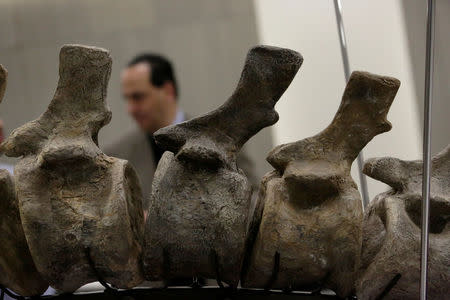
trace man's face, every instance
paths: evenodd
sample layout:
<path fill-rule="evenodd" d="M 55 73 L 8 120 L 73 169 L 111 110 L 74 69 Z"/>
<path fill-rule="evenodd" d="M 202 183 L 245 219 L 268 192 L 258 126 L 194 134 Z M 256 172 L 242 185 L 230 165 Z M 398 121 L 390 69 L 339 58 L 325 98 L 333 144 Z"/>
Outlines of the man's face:
<path fill-rule="evenodd" d="M 151 84 L 150 79 L 150 65 L 146 63 L 139 63 L 123 70 L 121 76 L 121 84 L 123 96 L 127 103 L 127 110 L 130 115 L 137 123 L 141 129 L 149 133 L 153 133 L 161 127 L 164 122 L 165 112 L 168 101 L 168 97 L 167 93 L 163 87 L 157 87 Z"/>

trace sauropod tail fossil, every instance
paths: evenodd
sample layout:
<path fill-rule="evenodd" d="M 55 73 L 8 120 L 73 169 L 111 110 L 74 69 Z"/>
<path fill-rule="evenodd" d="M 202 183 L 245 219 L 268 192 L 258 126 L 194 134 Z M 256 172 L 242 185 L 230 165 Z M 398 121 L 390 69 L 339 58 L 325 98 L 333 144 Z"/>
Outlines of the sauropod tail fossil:
<path fill-rule="evenodd" d="M 350 175 L 351 164 L 363 147 L 376 135 L 389 130 L 392 125 L 385 119 L 400 84 L 397 79 L 363 72 L 353 72 L 344 92 L 338 111 L 328 127 L 316 135 L 299 141 L 278 146 L 269 153 L 267 160 L 275 169 L 263 178 L 256 211 L 251 226 L 246 260 L 241 283 L 244 287 L 292 289 L 312 289 L 325 286 L 334 290 L 341 297 L 349 296 L 353 288 L 361 247 L 362 210 L 360 196 L 356 185 Z"/>
<path fill-rule="evenodd" d="M 110 121 L 111 113 L 106 103 L 106 91 L 111 69 L 112 61 L 108 50 L 78 45 L 64 45 L 60 51 L 59 82 L 54 96 L 45 112 L 37 119 L 28 123 L 13 131 L 1 146 L 6 155 L 21 157 L 15 168 L 15 183 L 23 227 L 33 259 L 38 270 L 51 286 L 64 292 L 72 292 L 84 284 L 94 281 L 102 280 L 120 288 L 132 288 L 143 280 L 140 264 L 143 235 L 143 223 L 142 198 L 137 176 L 127 161 L 107 156 L 99 149 L 97 137 L 100 129 Z"/>
<path fill-rule="evenodd" d="M 236 154 L 246 141 L 264 127 L 274 124 L 279 119 L 274 106 L 291 82 L 303 61 L 302 56 L 293 50 L 264 46 L 251 48 L 247 56 L 240 80 L 233 94 L 222 106 L 207 114 L 179 124 L 160 129 L 155 134 L 155 140 L 163 149 L 168 150 L 163 156 L 156 171 L 145 230 L 146 242 L 144 258 L 144 267 L 147 280 L 153 280 L 200 277 L 215 278 L 234 286 L 238 284 L 247 230 L 251 192 L 251 184 L 236 164 Z"/>

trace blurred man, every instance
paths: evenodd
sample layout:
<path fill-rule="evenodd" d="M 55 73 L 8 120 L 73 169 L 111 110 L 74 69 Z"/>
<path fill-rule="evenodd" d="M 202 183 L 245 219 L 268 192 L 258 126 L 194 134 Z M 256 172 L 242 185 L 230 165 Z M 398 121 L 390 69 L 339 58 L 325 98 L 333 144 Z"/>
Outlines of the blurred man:
<path fill-rule="evenodd" d="M 144 209 L 148 208 L 148 201 L 154 174 L 157 165 L 164 151 L 157 146 L 153 138 L 153 133 L 163 127 L 185 121 L 186 117 L 178 103 L 179 96 L 177 83 L 171 63 L 165 58 L 159 55 L 149 54 L 136 56 L 121 73 L 121 87 L 123 96 L 126 102 L 129 115 L 135 120 L 139 128 L 133 133 L 119 140 L 111 146 L 107 147 L 105 151 L 108 155 L 128 160 L 134 167 L 140 180 L 144 196 Z M 239 155 L 237 163 L 251 180 L 252 184 L 256 182 L 253 175 L 251 162 L 243 155 Z"/>

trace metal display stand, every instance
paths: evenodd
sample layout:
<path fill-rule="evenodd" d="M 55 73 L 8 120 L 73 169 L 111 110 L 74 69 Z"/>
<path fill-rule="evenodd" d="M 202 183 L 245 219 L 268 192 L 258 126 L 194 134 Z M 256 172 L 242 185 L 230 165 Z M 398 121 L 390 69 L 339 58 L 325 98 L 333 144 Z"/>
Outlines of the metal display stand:
<path fill-rule="evenodd" d="M 174 299 L 178 300 L 185 299 L 207 300 L 232 299 L 260 300 L 268 299 L 272 300 L 281 299 L 316 300 L 327 300 L 340 299 L 335 296 L 324 295 L 318 294 L 314 295 L 298 292 L 293 292 L 287 293 L 280 291 L 267 291 L 261 290 L 239 289 L 234 290 L 225 288 L 214 287 L 194 288 L 183 287 L 183 288 L 172 287 L 165 289 L 134 289 L 115 292 L 107 291 L 101 293 L 61 295 L 54 297 L 43 297 L 40 299 L 57 300 L 98 300 L 142 300 L 146 299 L 159 300 L 167 300 Z"/>
<path fill-rule="evenodd" d="M 328 300 L 341 299 L 336 296 L 317 292 L 313 293 L 294 291 L 264 290 L 258 289 L 239 289 L 223 288 L 210 286 L 208 287 L 199 287 L 195 288 L 185 287 L 153 288 L 136 288 L 128 290 L 117 290 L 109 288 L 102 291 L 87 293 L 66 294 L 36 297 L 31 299 L 52 300 L 137 300 L 151 299 L 154 300 L 166 300 L 174 299 L 179 300 L 184 299 L 208 300 L 215 299 L 220 300 L 233 299 L 237 300 L 242 299 L 250 300 L 254 299 L 262 300 L 266 299 L 275 300 L 279 299 L 316 300 Z M 12 299 L 26 299 L 23 297 L 13 295 L 15 294 L 8 293 Z"/>
<path fill-rule="evenodd" d="M 423 167 L 422 190 L 422 216 L 421 239 L 421 269 L 420 292 L 420 299 L 423 300 L 427 299 L 427 284 L 428 262 L 429 232 L 429 217 L 430 195 L 431 154 L 431 133 L 432 111 L 431 107 L 432 101 L 432 97 L 434 61 L 434 57 L 435 5 L 435 0 L 428 0 L 427 5 L 427 23 L 426 46 L 425 88 L 424 99 L 424 122 L 423 145 Z"/>

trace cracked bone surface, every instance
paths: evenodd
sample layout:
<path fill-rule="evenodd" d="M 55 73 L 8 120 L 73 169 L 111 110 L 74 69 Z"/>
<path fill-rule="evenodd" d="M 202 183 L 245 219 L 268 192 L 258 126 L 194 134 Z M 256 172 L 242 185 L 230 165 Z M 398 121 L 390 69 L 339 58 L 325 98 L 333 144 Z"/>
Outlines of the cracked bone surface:
<path fill-rule="evenodd" d="M 361 246 L 362 207 L 360 195 L 355 184 L 350 175 L 351 164 L 365 145 L 375 136 L 390 129 L 391 125 L 385 118 L 401 82 L 396 79 L 363 72 L 353 72 L 347 85 L 339 108 L 331 124 L 324 130 L 315 136 L 295 142 L 278 146 L 269 153 L 267 160 L 276 169 L 263 177 L 256 209 L 251 226 L 247 254 L 244 265 L 241 284 L 245 287 L 293 289 L 315 288 L 324 286 L 333 289 L 341 298 L 349 295 L 353 287 Z"/>
<path fill-rule="evenodd" d="M 251 198 L 251 186 L 247 178 L 236 165 L 236 154 L 247 140 L 264 127 L 274 124 L 278 119 L 274 106 L 291 82 L 301 65 L 303 60 L 300 54 L 291 50 L 265 46 L 256 46 L 249 51 L 238 85 L 231 97 L 219 108 L 205 115 L 180 124 L 161 129 L 154 134 L 156 141 L 165 151 L 156 171 L 145 230 L 144 273 L 148 280 L 169 280 L 177 278 L 191 278 L 195 276 L 207 278 L 215 278 L 237 287 L 244 252 Z"/>
<path fill-rule="evenodd" d="M 42 294 L 47 289 L 48 284 L 41 276 L 36 269 L 28 247 L 22 226 L 17 199 L 15 192 L 13 177 L 7 170 L 0 170 L 0 234 L 1 238 L 0 249 L 0 285 L 8 288 L 20 295 L 25 296 L 36 296 Z M 1 103 L 6 88 L 7 72 L 0 64 L 0 101 Z"/>
<path fill-rule="evenodd" d="M 384 299 L 418 299 L 420 284 L 421 215 L 422 199 L 422 161 L 405 161 L 390 157 L 369 159 L 364 166 L 364 173 L 391 186 L 392 189 L 375 197 L 366 210 L 363 225 L 363 248 L 361 260 L 360 274 L 356 287 L 358 299 L 375 299 L 386 290 Z M 432 158 L 431 169 L 429 236 L 428 281 L 428 299 L 448 299 L 450 292 L 450 222 L 450 156 L 450 145 Z"/>
<path fill-rule="evenodd" d="M 71 292 L 86 283 L 102 279 L 116 287 L 132 288 L 144 280 L 139 261 L 142 249 L 143 225 L 142 198 L 137 176 L 127 161 L 107 156 L 98 148 L 97 141 L 98 130 L 110 121 L 111 115 L 105 100 L 112 61 L 108 51 L 99 48 L 76 45 L 64 45 L 60 51 L 59 82 L 54 96 L 46 112 L 38 118 L 13 131 L 1 146 L 7 156 L 21 157 L 15 168 L 15 183 L 23 227 L 30 251 L 38 270 L 51 286 L 63 292 Z"/>

